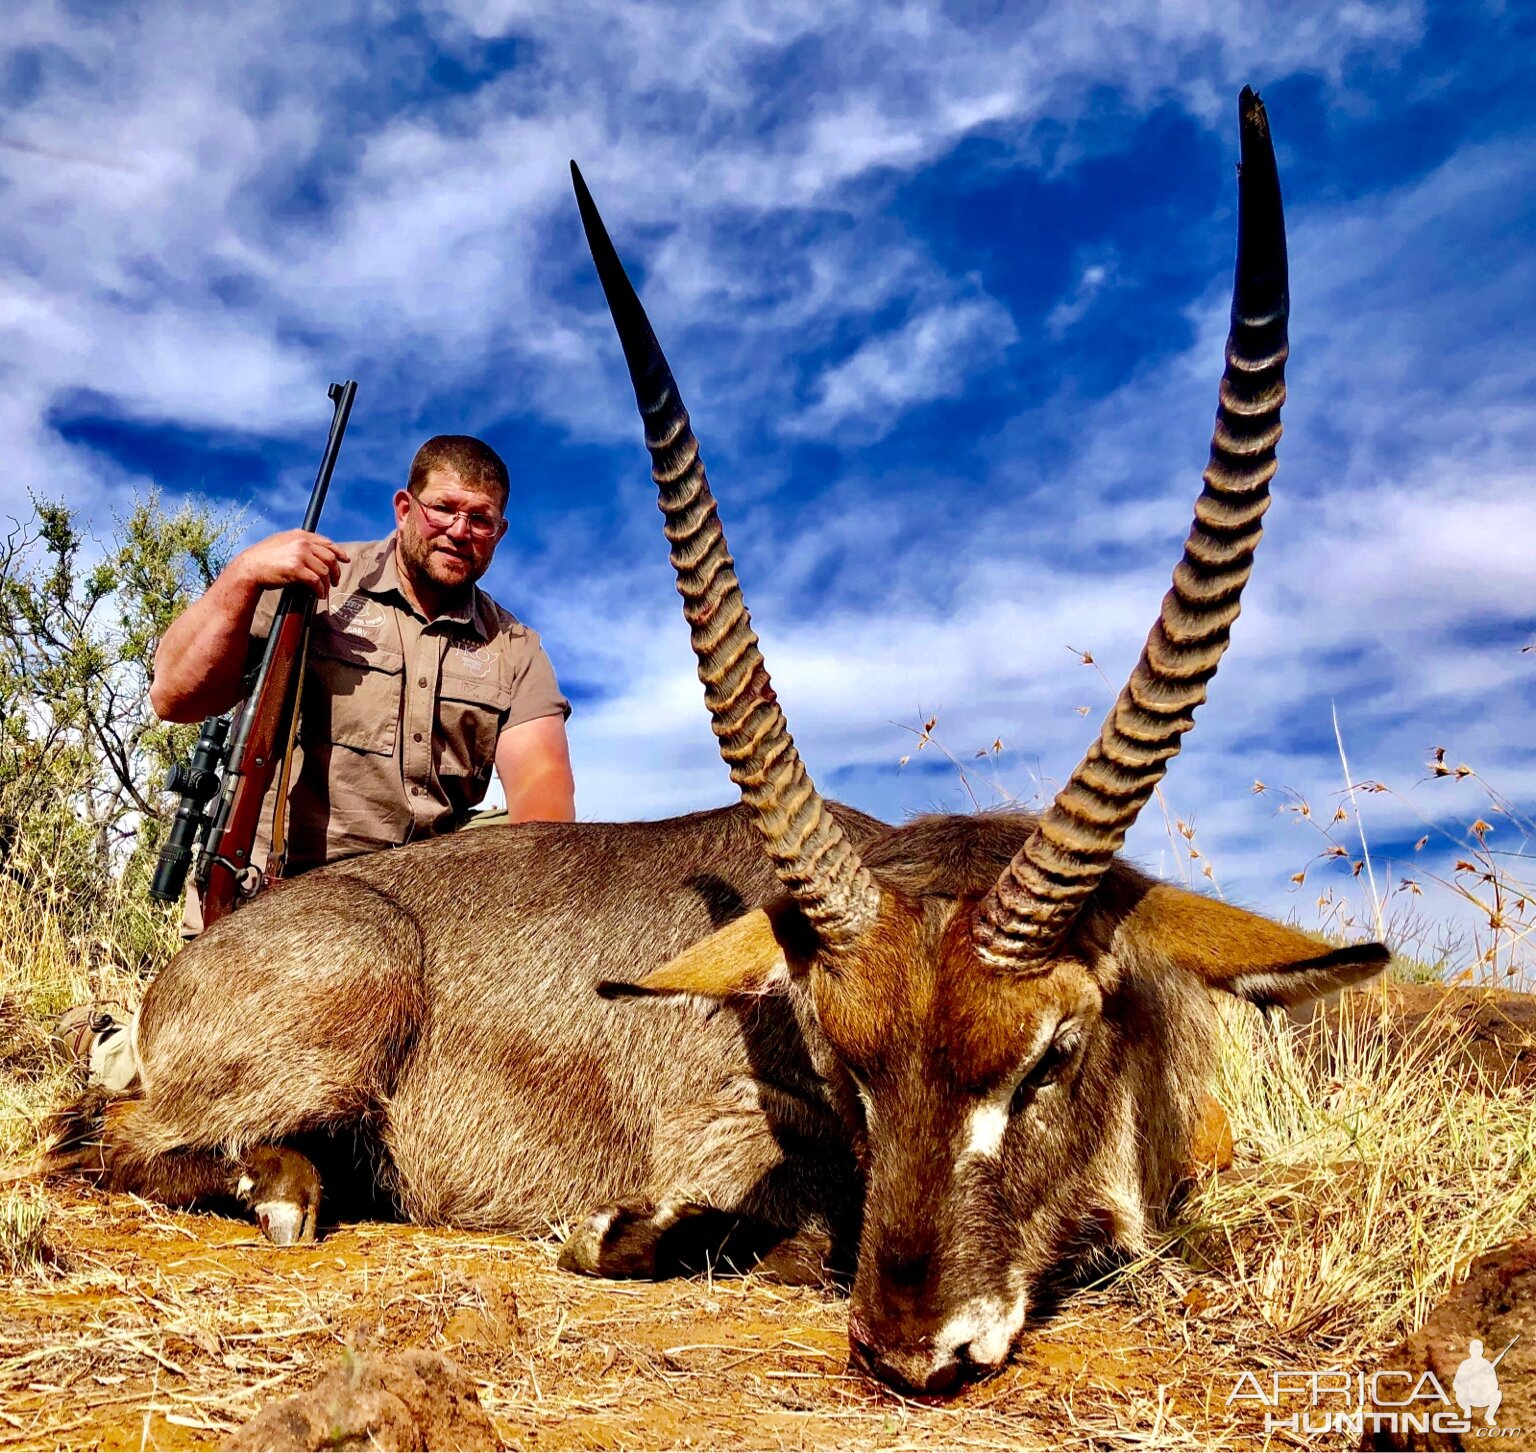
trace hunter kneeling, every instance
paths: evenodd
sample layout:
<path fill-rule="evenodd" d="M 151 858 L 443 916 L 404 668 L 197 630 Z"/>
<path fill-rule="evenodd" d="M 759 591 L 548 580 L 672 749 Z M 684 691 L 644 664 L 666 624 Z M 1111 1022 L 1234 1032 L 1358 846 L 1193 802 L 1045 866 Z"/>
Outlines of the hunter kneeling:
<path fill-rule="evenodd" d="M 156 652 L 150 703 L 166 721 L 191 722 L 228 712 L 249 693 L 284 587 L 306 587 L 317 596 L 301 684 L 297 738 L 290 770 L 269 789 L 250 857 L 250 874 L 294 877 L 318 866 L 451 832 L 463 825 L 487 793 L 493 766 L 503 787 L 509 822 L 574 820 L 574 787 L 565 726 L 570 711 L 538 635 L 478 587 L 508 527 L 509 476 L 500 455 L 477 438 L 450 435 L 431 438 L 415 453 L 406 486 L 394 495 L 395 531 L 383 540 L 340 545 L 313 531 L 291 530 L 262 539 L 237 555 L 206 593 L 168 628 Z M 60 1036 L 107 1088 L 122 1088 L 133 1078 L 119 1019 L 84 1005 L 61 1023 Z M 184 931 L 191 938 L 204 926 L 196 888 L 189 890 Z M 280 861 L 269 864 L 276 826 Z"/>

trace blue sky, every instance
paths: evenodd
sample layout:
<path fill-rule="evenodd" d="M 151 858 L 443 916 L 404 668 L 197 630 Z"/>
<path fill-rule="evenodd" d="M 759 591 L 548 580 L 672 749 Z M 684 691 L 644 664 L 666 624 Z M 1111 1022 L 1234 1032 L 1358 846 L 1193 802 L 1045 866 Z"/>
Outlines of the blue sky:
<path fill-rule="evenodd" d="M 1488 812 L 1479 780 L 1423 782 L 1437 744 L 1523 811 L 1535 804 L 1533 600 L 1536 150 L 1525 85 L 1534 25 L 1516 6 L 1108 4 L 643 3 L 639 0 L 451 0 L 392 18 L 380 7 L 16 4 L 0 43 L 0 423 L 9 445 L 0 506 L 21 514 L 29 490 L 66 498 L 100 525 L 144 487 L 250 504 L 251 534 L 297 521 L 328 419 L 327 380 L 356 376 L 360 392 L 325 525 L 339 539 L 379 535 L 413 447 L 431 432 L 477 432 L 502 449 L 515 475 L 514 524 L 488 579 L 494 593 L 543 633 L 569 694 L 582 816 L 653 816 L 729 800 L 672 587 L 631 397 L 570 198 L 567 159 L 578 158 L 653 318 L 695 419 L 766 655 L 808 764 L 823 789 L 890 818 L 967 801 L 954 767 L 931 745 L 899 769 L 926 718 L 958 759 L 1003 740 L 987 775 L 1024 799 L 1068 774 L 1134 659 L 1183 541 L 1209 438 L 1231 277 L 1237 90 L 1251 82 L 1270 106 L 1291 227 L 1292 386 L 1273 509 L 1232 651 L 1164 792 L 1233 898 L 1314 923 L 1320 890 L 1359 896 L 1337 864 L 1289 881 L 1325 843 L 1280 797 L 1290 787 L 1330 818 L 1343 780 L 1330 714 L 1336 705 L 1353 773 L 1396 789 L 1364 800 L 1380 885 L 1450 870 L 1451 845 L 1411 850 L 1424 825 L 1491 818 L 1496 846 L 1522 846 L 1517 822 Z M 1142 862 L 1177 877 L 1190 869 L 1153 804 L 1131 840 Z"/>

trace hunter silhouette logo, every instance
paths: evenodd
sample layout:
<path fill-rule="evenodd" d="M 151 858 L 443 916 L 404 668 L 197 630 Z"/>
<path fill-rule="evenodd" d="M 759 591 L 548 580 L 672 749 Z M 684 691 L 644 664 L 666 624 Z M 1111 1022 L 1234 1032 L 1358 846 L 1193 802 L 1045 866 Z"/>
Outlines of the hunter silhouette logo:
<path fill-rule="evenodd" d="M 1485 1424 L 1494 1425 L 1498 1408 L 1502 1400 L 1496 1369 L 1499 1363 L 1521 1335 L 1517 1334 L 1491 1362 L 1483 1356 L 1483 1342 L 1473 1338 L 1468 1345 L 1468 1356 L 1458 1367 L 1453 1380 L 1453 1394 L 1464 1416 L 1470 1419 L 1475 1408 L 1485 1408 Z"/>

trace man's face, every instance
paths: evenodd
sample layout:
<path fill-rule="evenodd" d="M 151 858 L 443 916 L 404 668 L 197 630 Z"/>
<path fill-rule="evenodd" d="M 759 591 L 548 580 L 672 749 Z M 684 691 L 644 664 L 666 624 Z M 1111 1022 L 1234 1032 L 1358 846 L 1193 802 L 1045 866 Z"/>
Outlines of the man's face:
<path fill-rule="evenodd" d="M 451 470 L 432 469 L 418 497 L 400 489 L 393 500 L 402 557 L 414 580 L 439 593 L 452 596 L 470 588 L 484 574 L 507 527 L 499 490 L 466 481 Z"/>

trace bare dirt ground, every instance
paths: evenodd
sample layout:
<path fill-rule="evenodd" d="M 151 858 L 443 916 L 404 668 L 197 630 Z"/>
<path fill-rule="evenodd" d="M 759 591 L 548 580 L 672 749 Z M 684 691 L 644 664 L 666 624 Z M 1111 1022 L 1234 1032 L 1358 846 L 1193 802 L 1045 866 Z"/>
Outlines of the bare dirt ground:
<path fill-rule="evenodd" d="M 311 1248 L 277 1250 L 245 1223 L 211 1214 L 175 1214 L 129 1197 L 53 1188 L 49 1232 L 63 1262 L 52 1274 L 17 1277 L 0 1293 L 0 1448 L 198 1449 L 216 1446 L 267 1402 L 303 1391 L 337 1365 L 345 1347 L 376 1352 L 418 1347 L 444 1351 L 467 1371 L 506 1446 L 533 1448 L 888 1448 L 1264 1446 L 1257 1418 L 1225 1402 L 1240 1372 L 1285 1364 L 1299 1351 L 1256 1326 L 1236 1326 L 1216 1280 L 1166 1257 L 1106 1288 L 1074 1290 L 1050 1319 L 1031 1329 L 1008 1370 L 947 1403 L 905 1400 L 847 1368 L 846 1300 L 830 1287 L 785 1287 L 758 1276 L 646 1284 L 594 1282 L 556 1270 L 557 1243 L 369 1222 L 334 1228 Z"/>

